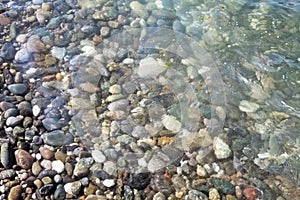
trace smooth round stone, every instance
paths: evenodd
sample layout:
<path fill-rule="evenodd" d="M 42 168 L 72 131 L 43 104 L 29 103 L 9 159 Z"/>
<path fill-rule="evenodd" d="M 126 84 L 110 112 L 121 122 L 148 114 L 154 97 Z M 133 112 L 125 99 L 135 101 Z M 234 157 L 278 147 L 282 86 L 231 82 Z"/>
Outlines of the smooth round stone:
<path fill-rule="evenodd" d="M 56 130 L 51 132 L 45 133 L 42 135 L 42 138 L 44 142 L 45 143 L 52 146 L 60 146 L 64 144 L 64 140 L 66 136 L 65 135 L 63 131 L 59 130 Z"/>
<path fill-rule="evenodd" d="M 23 119 L 23 116 L 20 116 L 20 115 L 16 117 L 10 117 L 6 120 L 6 124 L 7 126 L 11 126 L 12 127 L 17 125 L 20 124 Z"/>
<path fill-rule="evenodd" d="M 239 109 L 244 112 L 251 113 L 255 112 L 259 109 L 259 105 L 253 102 L 249 102 L 245 100 L 243 100 L 240 102 Z"/>
<path fill-rule="evenodd" d="M 62 161 L 58 160 L 54 160 L 52 163 L 52 170 L 56 171 L 58 173 L 62 173 L 65 169 L 64 163 Z"/>
<path fill-rule="evenodd" d="M 23 188 L 22 187 L 21 185 L 17 185 L 17 186 L 12 187 L 10 191 L 8 196 L 8 200 L 15 200 L 19 199 Z"/>
<path fill-rule="evenodd" d="M 41 171 L 42 169 L 39 162 L 37 161 L 33 163 L 32 166 L 32 171 L 33 175 L 37 176 Z"/>
<path fill-rule="evenodd" d="M 46 27 L 50 29 L 53 29 L 58 28 L 62 20 L 62 18 L 60 17 L 54 17 L 56 18 L 51 18 Z"/>
<path fill-rule="evenodd" d="M 33 130 L 29 130 L 25 131 L 25 140 L 30 141 L 32 140 L 35 135 L 35 131 Z M 23 127 L 27 127 L 29 126 L 25 126 Z"/>
<path fill-rule="evenodd" d="M 115 181 L 112 179 L 106 179 L 103 181 L 103 185 L 106 187 L 111 187 L 115 185 Z"/>
<path fill-rule="evenodd" d="M 4 118 L 8 118 L 14 116 L 14 117 L 18 115 L 19 113 L 19 111 L 15 108 L 11 108 L 7 110 L 6 110 L 4 114 Z"/>
<path fill-rule="evenodd" d="M 11 60 L 15 57 L 16 51 L 12 43 L 4 43 L 1 49 L 0 53 L 0 57 L 1 57 L 5 60 Z"/>
<path fill-rule="evenodd" d="M 62 177 L 58 174 L 54 176 L 54 181 L 57 183 L 59 183 L 63 180 Z"/>
<path fill-rule="evenodd" d="M 54 152 L 49 149 L 45 147 L 40 147 L 39 149 L 40 153 L 44 159 L 49 160 L 53 158 L 54 154 Z"/>
<path fill-rule="evenodd" d="M 106 161 L 106 157 L 105 156 L 101 151 L 97 150 L 92 150 L 92 154 L 91 152 L 93 159 L 96 161 L 94 162 L 104 163 Z"/>
<path fill-rule="evenodd" d="M 38 105 L 34 105 L 32 108 L 33 117 L 34 116 L 38 116 L 40 114 L 41 110 L 41 109 Z"/>
<path fill-rule="evenodd" d="M 145 130 L 144 126 L 138 126 L 134 127 L 134 128 L 132 132 L 132 136 L 136 138 L 143 138 L 148 136 L 148 132 Z"/>
<path fill-rule="evenodd" d="M 132 10 L 133 13 L 138 16 L 144 19 L 147 19 L 149 15 L 149 14 L 145 6 L 146 5 L 144 5 L 137 1 L 134 1 L 129 4 L 129 5 Z"/>
<path fill-rule="evenodd" d="M 32 57 L 31 53 L 26 50 L 28 49 L 20 49 L 15 55 L 15 61 L 18 63 L 25 63 L 31 60 L 32 58 Z"/>
<path fill-rule="evenodd" d="M 20 83 L 18 84 L 14 84 L 8 85 L 8 88 L 10 91 L 11 92 L 15 95 L 24 95 L 27 91 L 28 89 L 26 85 L 24 84 L 20 84 Z"/>
<path fill-rule="evenodd" d="M 43 126 L 47 129 L 45 130 L 52 131 L 53 131 L 61 128 L 62 126 L 61 122 L 60 124 L 59 121 L 59 120 L 52 118 L 47 118 L 43 120 L 42 121 Z"/>
<path fill-rule="evenodd" d="M 153 200 L 165 200 L 166 198 L 164 194 L 160 192 L 159 192 L 155 194 L 153 198 Z"/>
<path fill-rule="evenodd" d="M 48 170 L 50 170 L 52 167 L 52 162 L 49 160 L 42 160 L 40 164 L 42 167 Z"/>
<path fill-rule="evenodd" d="M 31 155 L 26 151 L 21 149 L 19 149 L 15 151 L 15 156 L 17 165 L 18 165 L 24 169 L 30 169 L 32 165 L 34 160 L 33 159 Z"/>
<path fill-rule="evenodd" d="M 41 179 L 44 185 L 49 184 L 53 182 L 51 178 L 49 176 L 45 176 L 47 177 L 44 177 Z"/>
<path fill-rule="evenodd" d="M 2 101 L 1 103 L 0 101 L 0 109 L 3 111 L 5 111 L 11 108 L 15 108 L 15 105 L 9 102 Z"/>
<path fill-rule="evenodd" d="M 22 101 L 20 104 L 19 102 L 18 109 L 19 110 L 21 115 L 26 116 L 31 116 L 32 114 L 32 108 L 30 103 L 26 101 Z"/>

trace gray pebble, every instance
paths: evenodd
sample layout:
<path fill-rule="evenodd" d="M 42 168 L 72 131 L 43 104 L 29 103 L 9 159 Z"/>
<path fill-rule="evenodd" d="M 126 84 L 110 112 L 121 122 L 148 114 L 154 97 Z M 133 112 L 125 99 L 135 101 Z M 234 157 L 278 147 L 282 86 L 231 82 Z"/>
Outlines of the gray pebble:
<path fill-rule="evenodd" d="M 4 118 L 8 118 L 14 116 L 14 117 L 18 115 L 19 113 L 17 109 L 13 108 L 9 108 L 9 109 L 5 111 L 4 116 Z"/>
<path fill-rule="evenodd" d="M 5 60 L 11 60 L 15 57 L 16 51 L 12 43 L 4 43 L 1 49 L 0 53 L 0 57 L 1 57 Z"/>
<path fill-rule="evenodd" d="M 65 200 L 66 193 L 64 188 L 63 185 L 61 185 L 61 184 L 57 186 L 55 191 L 54 194 L 54 199 L 59 200 Z"/>
<path fill-rule="evenodd" d="M 43 120 L 42 119 L 42 123 L 46 130 L 51 131 L 53 131 L 61 128 L 62 126 L 62 125 L 57 119 L 51 118 L 47 118 Z"/>
<path fill-rule="evenodd" d="M 3 143 L 1 146 L 1 154 L 0 158 L 1 162 L 4 167 L 4 168 L 8 169 L 6 168 L 11 168 L 13 163 L 13 155 L 12 155 L 9 143 Z"/>
<path fill-rule="evenodd" d="M 27 91 L 28 89 L 26 85 L 24 84 L 12 84 L 8 86 L 8 88 L 10 91 L 11 92 L 16 95 L 24 95 Z"/>
<path fill-rule="evenodd" d="M 92 150 L 92 154 L 91 152 L 93 159 L 96 161 L 94 162 L 104 163 L 106 161 L 106 157 L 105 156 L 101 151 L 97 150 Z"/>
<path fill-rule="evenodd" d="M 19 116 L 21 115 L 14 117 L 15 116 L 9 117 L 6 121 L 6 125 L 8 126 L 12 126 L 12 127 L 17 125 L 20 124 L 23 119 L 23 116 Z"/>
<path fill-rule="evenodd" d="M 83 158 L 79 160 L 76 164 L 74 170 L 74 175 L 78 177 L 82 177 L 85 176 L 89 173 L 89 169 L 92 165 L 94 162 L 93 158 Z"/>
<path fill-rule="evenodd" d="M 15 55 L 15 61 L 18 63 L 25 63 L 31 60 L 32 58 L 32 57 L 31 53 L 26 50 L 28 49 L 23 48 L 25 49 L 22 49 L 18 51 L 17 52 Z"/>
<path fill-rule="evenodd" d="M 55 130 L 55 131 L 44 133 L 42 136 L 42 138 L 44 142 L 45 143 L 49 145 L 56 146 L 60 146 L 64 144 L 64 140 L 66 136 L 65 135 L 63 131 L 59 130 Z"/>

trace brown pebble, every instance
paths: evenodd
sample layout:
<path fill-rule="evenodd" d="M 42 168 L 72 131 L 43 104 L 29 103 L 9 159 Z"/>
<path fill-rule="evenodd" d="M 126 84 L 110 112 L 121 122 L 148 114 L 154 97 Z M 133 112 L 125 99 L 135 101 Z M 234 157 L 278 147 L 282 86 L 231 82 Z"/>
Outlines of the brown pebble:
<path fill-rule="evenodd" d="M 39 36 L 35 35 L 33 35 L 29 38 L 28 38 L 27 42 L 27 46 L 26 47 L 29 52 L 38 53 L 43 52 L 47 49 L 45 49 L 45 45 L 41 42 Z"/>
<path fill-rule="evenodd" d="M 38 189 L 42 187 L 43 184 L 40 179 L 36 179 L 34 182 L 34 184 Z"/>
<path fill-rule="evenodd" d="M 72 176 L 73 172 L 73 168 L 72 164 L 68 163 L 65 163 L 65 167 L 67 174 L 67 175 Z"/>
<path fill-rule="evenodd" d="M 57 73 L 56 76 L 56 80 L 61 81 L 63 78 L 64 77 L 60 74 L 62 73 Z"/>
<path fill-rule="evenodd" d="M 17 165 L 23 168 L 24 169 L 30 169 L 32 165 L 34 160 L 33 159 L 31 155 L 26 151 L 21 149 L 19 149 L 15 151 L 15 156 Z"/>
<path fill-rule="evenodd" d="M 243 190 L 243 194 L 246 198 L 248 200 L 255 200 L 255 199 L 257 196 L 256 191 L 255 189 L 251 187 L 248 187 Z"/>
<path fill-rule="evenodd" d="M 63 162 L 64 163 L 66 159 L 67 155 L 64 153 L 60 151 L 54 153 L 56 154 L 54 155 L 56 160 L 59 160 Z"/>
<path fill-rule="evenodd" d="M 39 149 L 40 153 L 44 159 L 51 160 L 53 158 L 54 154 L 54 152 L 49 149 L 45 147 L 40 147 Z"/>
<path fill-rule="evenodd" d="M 0 25 L 3 26 L 8 25 L 10 23 L 10 19 L 4 15 L 2 14 L 0 14 Z"/>
<path fill-rule="evenodd" d="M 22 187 L 21 185 L 17 185 L 17 186 L 12 187 L 10 191 L 8 196 L 8 200 L 18 200 L 20 197 L 22 191 Z"/>

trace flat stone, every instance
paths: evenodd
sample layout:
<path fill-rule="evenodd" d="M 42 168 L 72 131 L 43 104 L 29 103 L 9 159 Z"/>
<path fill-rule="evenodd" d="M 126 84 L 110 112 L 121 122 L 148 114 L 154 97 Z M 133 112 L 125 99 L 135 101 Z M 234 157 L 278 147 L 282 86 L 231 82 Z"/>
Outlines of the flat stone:
<path fill-rule="evenodd" d="M 44 133 L 42 136 L 42 138 L 44 142 L 45 143 L 52 146 L 60 146 L 64 144 L 64 140 L 66 136 L 65 135 L 63 131 L 59 130 L 55 130 L 55 131 Z"/>
<path fill-rule="evenodd" d="M 22 95 L 26 94 L 26 93 L 28 90 L 27 86 L 24 84 L 10 84 L 12 85 L 8 85 L 8 89 L 11 90 L 9 91 L 16 95 Z"/>
<path fill-rule="evenodd" d="M 33 163 L 32 166 L 32 171 L 33 175 L 37 176 L 41 171 L 42 169 L 42 167 L 41 167 L 39 162 L 37 161 Z"/>
<path fill-rule="evenodd" d="M 16 117 L 19 113 L 19 111 L 15 108 L 9 108 L 9 109 L 5 111 L 4 116 L 4 118 L 8 118 L 13 116 Z"/>
<path fill-rule="evenodd" d="M 15 105 L 9 102 L 2 101 L 1 103 L 0 101 L 0 109 L 3 111 L 5 111 L 12 108 L 15 108 Z"/>
<path fill-rule="evenodd" d="M 253 102 L 245 101 L 247 100 L 243 100 L 240 102 L 239 109 L 244 112 L 251 113 L 255 112 L 259 109 L 259 105 Z"/>

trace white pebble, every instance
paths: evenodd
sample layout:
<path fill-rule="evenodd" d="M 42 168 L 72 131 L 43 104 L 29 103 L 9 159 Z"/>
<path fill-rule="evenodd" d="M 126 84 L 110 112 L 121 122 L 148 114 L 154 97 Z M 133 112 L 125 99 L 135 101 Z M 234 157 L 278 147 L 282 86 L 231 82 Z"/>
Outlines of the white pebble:
<path fill-rule="evenodd" d="M 43 168 L 51 170 L 50 169 L 52 168 L 52 164 L 50 160 L 42 160 L 41 163 L 40 163 Z"/>
<path fill-rule="evenodd" d="M 32 108 L 32 111 L 34 116 L 38 116 L 39 115 L 41 110 L 39 106 L 38 105 L 34 105 Z"/>
<path fill-rule="evenodd" d="M 52 162 L 52 169 L 58 173 L 62 173 L 64 170 L 65 169 L 64 164 L 63 162 L 59 160 L 56 160 Z"/>
<path fill-rule="evenodd" d="M 106 179 L 103 181 L 103 185 L 107 187 L 111 187 L 115 185 L 115 181 L 112 179 Z"/>

